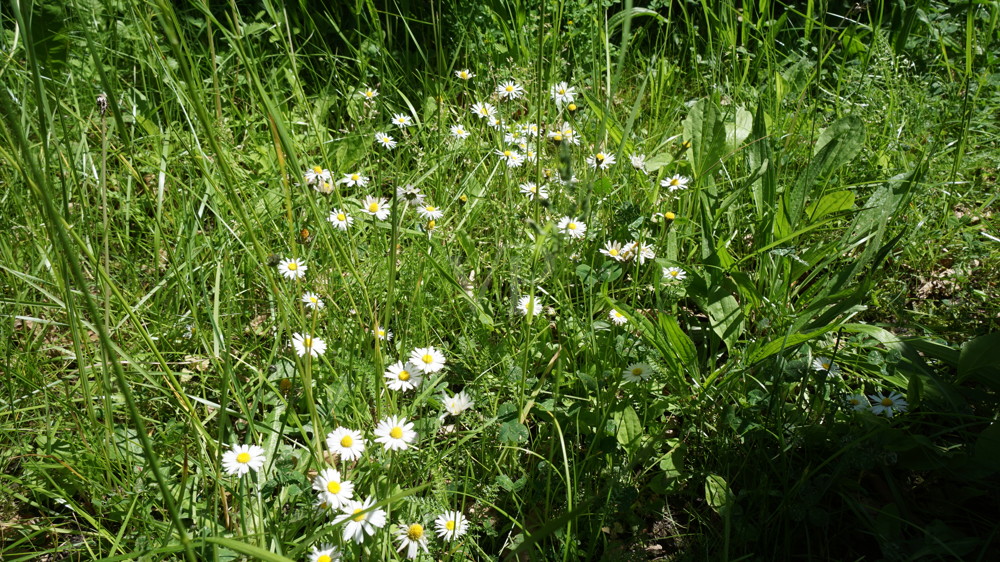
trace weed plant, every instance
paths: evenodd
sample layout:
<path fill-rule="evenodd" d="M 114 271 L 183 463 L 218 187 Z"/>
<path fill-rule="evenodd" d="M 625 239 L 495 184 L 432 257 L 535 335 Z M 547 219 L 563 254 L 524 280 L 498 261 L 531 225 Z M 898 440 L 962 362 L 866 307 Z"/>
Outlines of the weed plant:
<path fill-rule="evenodd" d="M 989 560 L 998 543 L 1000 343 L 1000 223 L 997 218 L 998 5 L 985 2 L 613 2 L 492 0 L 485 2 L 224 3 L 73 0 L 67 3 L 11 2 L 0 7 L 0 267 L 3 293 L 0 482 L 0 551 L 4 560 L 515 560 Z"/>

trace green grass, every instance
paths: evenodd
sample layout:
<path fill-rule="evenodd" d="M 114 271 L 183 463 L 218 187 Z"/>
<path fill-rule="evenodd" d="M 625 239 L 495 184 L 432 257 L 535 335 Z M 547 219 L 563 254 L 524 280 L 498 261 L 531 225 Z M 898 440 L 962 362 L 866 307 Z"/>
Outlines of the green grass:
<path fill-rule="evenodd" d="M 446 560 L 988 559 L 996 543 L 998 441 L 1000 224 L 996 216 L 999 8 L 988 3 L 831 3 L 589 2 L 385 3 L 221 5 L 123 1 L 1 8 L 0 243 L 3 390 L 0 394 L 0 553 L 3 559 L 311 560 L 314 547 L 336 545 L 348 558 L 396 559 L 398 525 L 422 524 L 431 558 Z M 358 545 L 344 537 L 345 524 L 316 507 L 315 475 L 331 466 L 386 514 L 387 524 Z M 444 353 L 447 365 L 407 392 L 388 389 L 383 372 L 428 345 Z M 407 450 L 386 451 L 373 432 L 390 415 L 412 420 L 418 438 Z M 324 438 L 341 425 L 364 433 L 368 448 L 357 462 L 331 456 Z M 222 457 L 239 443 L 261 446 L 266 462 L 243 477 L 227 474 Z M 895 392 L 909 405 L 891 417 L 851 407 L 848 396 Z M 525 138 L 536 158 L 510 168 L 497 151 L 526 151 L 503 137 L 531 122 L 541 134 Z M 454 509 L 468 519 L 468 533 L 452 542 L 434 536 L 434 518 Z M 409 185 L 444 213 L 431 224 L 397 190 Z M 324 339 L 325 354 L 298 356 L 291 344 L 296 333 Z M 492 103 L 507 129 L 494 129 L 469 110 L 477 102 Z M 602 252 L 614 241 L 653 252 L 619 261 Z M 552 101 L 549 87 L 564 80 L 577 92 L 573 108 Z M 292 257 L 307 264 L 304 279 L 285 279 L 276 265 Z M 463 390 L 476 404 L 459 415 L 448 414 L 445 401 Z M 314 166 L 332 172 L 329 189 L 317 190 L 304 176 Z M 385 198 L 386 221 L 361 211 L 368 196 Z M 502 100 L 496 86 L 510 80 L 525 88 L 519 99 Z M 347 210 L 354 224 L 341 231 L 327 220 L 333 208 Z M 559 228 L 565 217 L 587 227 L 579 239 Z M 606 170 L 586 162 L 599 152 L 617 158 Z M 546 199 L 521 193 L 527 181 L 549 191 Z M 369 178 L 364 186 L 337 182 L 355 171 Z M 326 305 L 312 310 L 300 300 L 309 290 Z M 399 143 L 390 151 L 373 141 L 381 131 Z M 539 306 L 524 316 L 518 302 L 533 294 Z M 686 189 L 670 190 L 674 175 L 691 179 Z M 413 120 L 405 130 L 389 122 L 399 113 Z M 449 129 L 458 123 L 471 134 L 461 141 Z"/>

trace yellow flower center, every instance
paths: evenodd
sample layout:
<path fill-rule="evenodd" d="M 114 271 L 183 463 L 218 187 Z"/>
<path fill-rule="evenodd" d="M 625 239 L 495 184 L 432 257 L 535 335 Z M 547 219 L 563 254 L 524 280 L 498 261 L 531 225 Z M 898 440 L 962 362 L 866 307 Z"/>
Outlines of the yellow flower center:
<path fill-rule="evenodd" d="M 504 156 L 508 158 L 512 155 L 512 151 L 508 150 L 505 150 L 503 154 L 504 154 Z"/>
<path fill-rule="evenodd" d="M 574 111 L 576 111 L 577 107 L 578 106 L 574 103 L 570 103 L 567 107 L 571 112 Z"/>
<path fill-rule="evenodd" d="M 554 134 L 556 135 L 553 135 L 553 139 L 556 141 L 561 141 L 562 139 L 562 134 L 558 133 Z"/>
<path fill-rule="evenodd" d="M 346 215 L 343 213 L 339 213 L 336 215 L 336 219 L 341 222 L 346 220 Z"/>
<path fill-rule="evenodd" d="M 853 405 L 857 405 L 860 404 L 860 400 L 857 398 L 850 398 L 849 400 L 849 404 Z"/>
<path fill-rule="evenodd" d="M 430 220 L 427 224 L 427 228 L 428 230 L 432 230 L 434 229 L 436 225 L 436 221 L 434 220 Z"/>
<path fill-rule="evenodd" d="M 679 275 L 679 271 L 673 270 L 675 271 L 670 271 L 669 273 L 672 277 L 676 277 Z"/>
<path fill-rule="evenodd" d="M 566 89 L 564 88 L 559 88 L 558 90 L 558 94 L 563 95 L 566 93 Z"/>
<path fill-rule="evenodd" d="M 416 541 L 421 539 L 424 533 L 422 525 L 418 524 L 413 524 L 408 527 L 407 532 L 407 538 L 412 541 Z"/>
<path fill-rule="evenodd" d="M 332 562 L 332 558 L 329 556 L 324 554 L 319 557 L 318 557 L 316 562 Z"/>
<path fill-rule="evenodd" d="M 468 73 L 464 71 L 461 71 L 459 74 L 460 78 L 465 79 L 467 79 L 468 75 Z"/>
<path fill-rule="evenodd" d="M 603 153 L 597 153 L 594 159 L 600 162 L 604 161 L 606 157 L 605 156 Z"/>
<path fill-rule="evenodd" d="M 567 228 L 570 230 L 576 230 L 577 228 L 577 224 L 574 222 L 570 222 L 572 223 L 568 223 Z"/>
<path fill-rule="evenodd" d="M 401 439 L 403 435 L 403 429 L 398 426 L 391 428 L 389 434 L 393 439 Z"/>
<path fill-rule="evenodd" d="M 608 252 L 610 256 L 617 256 L 619 255 L 619 251 L 616 249 L 612 248 Z"/>
<path fill-rule="evenodd" d="M 398 378 L 401 381 L 408 381 L 411 377 L 410 373 L 408 371 L 404 370 L 399 373 Z"/>
<path fill-rule="evenodd" d="M 374 202 L 369 205 L 368 210 L 371 213 L 375 213 L 379 211 L 379 204 L 376 202 Z"/>
<path fill-rule="evenodd" d="M 322 172 L 322 168 L 319 166 L 315 166 L 313 169 L 314 173 L 319 174 L 323 173 Z"/>
<path fill-rule="evenodd" d="M 881 400 L 881 405 L 885 407 L 889 407 L 893 405 L 893 401 L 888 397 L 886 397 Z"/>
<path fill-rule="evenodd" d="M 640 376 L 643 372 L 644 371 L 640 368 L 637 367 L 632 369 L 632 374 L 635 376 Z"/>
<path fill-rule="evenodd" d="M 829 363 L 821 363 L 821 366 L 823 370 L 828 370 L 831 368 L 831 364 Z"/>
<path fill-rule="evenodd" d="M 242 452 L 237 455 L 236 459 L 238 463 L 245 464 L 249 463 L 251 459 L 251 455 L 246 452 Z"/>
<path fill-rule="evenodd" d="M 298 267 L 297 263 L 293 262 L 289 262 L 291 263 L 288 263 L 287 268 L 292 271 L 293 271 L 299 268 Z"/>
<path fill-rule="evenodd" d="M 433 206 L 429 205 L 425 207 L 425 210 L 429 212 L 435 212 L 436 210 L 437 209 Z"/>
<path fill-rule="evenodd" d="M 668 220 L 674 220 L 675 218 L 675 214 L 671 212 L 668 212 L 664 214 L 664 218 L 665 218 Z"/>
<path fill-rule="evenodd" d="M 504 89 L 508 92 L 512 92 L 514 91 L 514 87 L 511 85 L 507 85 Z"/>
<path fill-rule="evenodd" d="M 429 364 L 433 363 L 434 359 L 432 355 L 430 354 L 426 354 L 421 357 L 421 359 L 425 364 Z"/>
<path fill-rule="evenodd" d="M 352 174 L 350 177 L 352 181 L 356 181 L 359 180 L 359 175 L 357 174 Z"/>
<path fill-rule="evenodd" d="M 445 523 L 445 527 L 448 531 L 452 531 L 455 529 L 456 525 L 454 520 L 450 520 Z"/>
<path fill-rule="evenodd" d="M 670 185 L 672 186 L 676 186 L 680 183 L 678 179 L 676 178 L 672 178 L 670 181 Z"/>
<path fill-rule="evenodd" d="M 327 485 L 327 491 L 333 494 L 338 494 L 341 489 L 341 483 L 334 481 L 330 481 Z"/>
<path fill-rule="evenodd" d="M 340 445 L 345 448 L 350 448 L 353 444 L 353 440 L 351 436 L 345 436 L 340 440 Z"/>
<path fill-rule="evenodd" d="M 366 518 L 366 514 L 360 514 L 362 515 L 357 515 L 352 519 L 356 522 L 360 522 L 359 523 L 365 520 Z M 355 509 L 352 514 L 357 514 L 363 511 L 362 509 Z"/>

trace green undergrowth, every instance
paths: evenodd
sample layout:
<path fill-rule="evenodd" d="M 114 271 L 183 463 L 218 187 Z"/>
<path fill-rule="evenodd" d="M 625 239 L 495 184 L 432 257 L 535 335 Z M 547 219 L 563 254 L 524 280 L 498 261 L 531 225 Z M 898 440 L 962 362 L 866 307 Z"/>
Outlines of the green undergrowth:
<path fill-rule="evenodd" d="M 731 559 L 988 560 L 997 543 L 998 391 L 1000 224 L 996 210 L 999 8 L 984 2 L 859 3 L 555 2 L 226 4 L 78 0 L 62 6 L 14 2 L 0 9 L 0 257 L 3 308 L 0 551 L 4 560 L 289 560 L 432 558 L 443 560 L 726 560 Z M 355 458 L 329 434 L 354 429 L 367 448 Z"/>

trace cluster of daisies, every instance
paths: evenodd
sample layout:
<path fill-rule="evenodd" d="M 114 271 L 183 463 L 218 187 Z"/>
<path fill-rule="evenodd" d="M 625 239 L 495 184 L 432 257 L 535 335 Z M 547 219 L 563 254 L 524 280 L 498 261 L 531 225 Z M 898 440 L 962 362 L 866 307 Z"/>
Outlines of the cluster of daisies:
<path fill-rule="evenodd" d="M 854 411 L 863 412 L 869 412 L 876 415 L 884 415 L 888 418 L 892 418 L 897 413 L 906 412 L 909 404 L 901 394 L 893 391 L 867 395 L 862 393 L 850 394 L 845 397 L 845 404 Z M 837 377 L 841 376 L 841 369 L 831 358 L 824 356 L 818 356 L 813 359 L 812 368 L 817 371 L 824 372 L 829 376 Z"/>
<path fill-rule="evenodd" d="M 368 537 L 373 536 L 389 522 L 386 512 L 376 498 L 355 496 L 355 483 L 348 479 L 347 473 L 328 465 L 316 475 L 311 485 L 317 494 L 316 506 L 324 512 L 337 513 L 332 524 L 343 525 L 342 539 L 360 544 Z M 408 360 L 391 365 L 385 374 L 390 389 L 403 390 L 415 388 L 424 376 L 441 371 L 445 367 L 446 359 L 440 351 L 432 346 L 413 350 Z M 418 436 L 413 423 L 402 417 L 390 415 L 379 422 L 372 432 L 374 443 L 381 445 L 386 452 L 399 451 L 415 447 Z M 344 469 L 349 462 L 353 470 L 365 455 L 369 443 L 361 431 L 341 426 L 328 433 L 325 442 L 329 453 L 339 459 Z M 257 445 L 235 445 L 223 455 L 222 466 L 228 474 L 242 476 L 261 470 L 265 463 L 265 451 Z M 421 550 L 428 552 L 428 538 L 423 521 L 406 520 L 397 522 L 395 536 L 400 553 L 405 549 L 407 558 L 415 558 Z M 461 512 L 448 510 L 434 518 L 435 533 L 444 541 L 455 541 L 468 531 L 468 522 Z M 463 392 L 443 399 L 447 412 L 456 416 L 473 406 L 474 402 Z M 327 545 L 313 547 L 311 560 L 339 560 L 342 554 L 338 547 Z M 317 339 L 312 339 L 311 350 L 317 350 Z M 308 335 L 304 342 L 296 345 L 309 345 Z"/>

